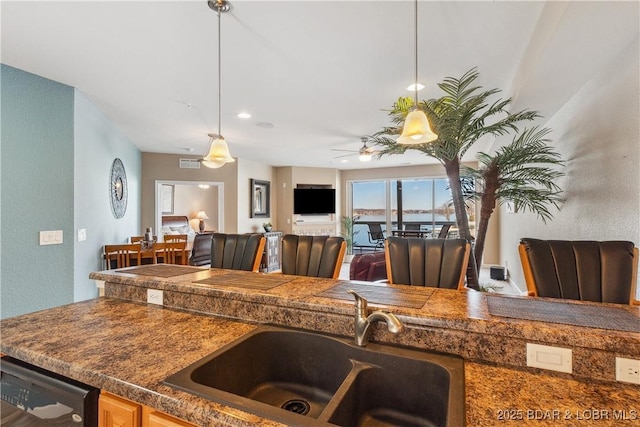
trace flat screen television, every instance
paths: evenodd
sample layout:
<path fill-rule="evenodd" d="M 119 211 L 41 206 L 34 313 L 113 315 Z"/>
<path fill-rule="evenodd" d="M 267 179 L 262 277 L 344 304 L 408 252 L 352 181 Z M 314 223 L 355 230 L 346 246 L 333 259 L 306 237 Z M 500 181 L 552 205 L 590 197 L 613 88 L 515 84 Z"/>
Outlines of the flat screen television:
<path fill-rule="evenodd" d="M 325 188 L 294 188 L 294 214 L 308 215 L 321 214 L 335 214 L 335 189 Z"/>

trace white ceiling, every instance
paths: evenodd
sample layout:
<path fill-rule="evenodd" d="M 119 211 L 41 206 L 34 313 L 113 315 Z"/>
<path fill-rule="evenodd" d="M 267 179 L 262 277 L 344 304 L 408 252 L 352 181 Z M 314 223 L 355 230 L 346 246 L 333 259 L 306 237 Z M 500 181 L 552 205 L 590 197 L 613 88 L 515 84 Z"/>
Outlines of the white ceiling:
<path fill-rule="evenodd" d="M 353 155 L 346 164 L 333 157 L 345 154 L 330 149 L 359 149 L 361 136 L 371 134 L 389 124 L 385 110 L 400 96 L 411 96 L 405 88 L 413 81 L 413 1 L 253 1 L 231 0 L 232 11 L 222 16 L 222 129 L 233 156 L 274 165 L 316 166 L 346 169 L 428 163 L 433 161 L 419 154 L 388 157 L 363 164 Z M 189 147 L 198 156 L 208 147 L 207 132 L 217 132 L 217 16 L 204 1 L 139 1 L 11 2 L 2 0 L 2 63 L 75 87 L 85 95 L 143 152 L 186 154 Z M 419 8 L 419 80 L 428 87 L 420 92 L 421 99 L 441 96 L 436 84 L 447 76 L 457 77 L 477 65 L 482 87 L 502 89 L 502 97 L 514 97 L 515 107 L 537 109 L 548 119 L 625 46 L 638 37 L 638 2 L 421 1 Z M 243 120 L 235 117 L 241 111 L 251 112 L 252 118 Z M 484 140 L 478 148 L 487 149 L 492 141 Z"/>

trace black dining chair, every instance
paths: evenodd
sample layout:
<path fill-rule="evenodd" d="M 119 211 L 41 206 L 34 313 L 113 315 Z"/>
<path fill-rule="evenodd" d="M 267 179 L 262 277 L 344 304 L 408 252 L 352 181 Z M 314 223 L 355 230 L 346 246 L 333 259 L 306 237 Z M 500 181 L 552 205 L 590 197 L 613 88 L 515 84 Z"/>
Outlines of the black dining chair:
<path fill-rule="evenodd" d="M 634 304 L 638 264 L 638 248 L 630 241 L 589 241 L 543 240 L 531 238 L 522 238 L 518 248 L 524 275 L 529 295 L 533 296 L 625 304 Z"/>
<path fill-rule="evenodd" d="M 258 272 L 264 251 L 265 241 L 265 237 L 260 234 L 234 234 L 214 233 L 211 242 L 211 268 L 220 268 Z"/>
<path fill-rule="evenodd" d="M 346 250 L 346 241 L 341 237 L 317 236 L 302 236 L 289 234 L 282 237 L 282 260 L 281 269 L 283 274 L 316 277 L 331 278 L 335 279 L 338 278 Z"/>
<path fill-rule="evenodd" d="M 385 246 L 385 254 L 388 280 L 390 284 L 400 284 L 463 290 L 470 251 L 470 244 L 465 239 L 431 239 L 388 237 Z"/>

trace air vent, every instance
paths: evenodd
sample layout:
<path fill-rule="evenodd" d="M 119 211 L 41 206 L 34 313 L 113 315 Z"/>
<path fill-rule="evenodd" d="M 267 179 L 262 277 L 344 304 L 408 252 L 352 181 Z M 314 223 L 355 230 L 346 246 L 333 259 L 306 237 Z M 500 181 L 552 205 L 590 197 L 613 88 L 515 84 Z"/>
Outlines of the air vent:
<path fill-rule="evenodd" d="M 180 168 L 193 169 L 199 169 L 200 167 L 200 162 L 196 159 L 181 159 L 183 158 L 179 159 L 179 166 Z"/>

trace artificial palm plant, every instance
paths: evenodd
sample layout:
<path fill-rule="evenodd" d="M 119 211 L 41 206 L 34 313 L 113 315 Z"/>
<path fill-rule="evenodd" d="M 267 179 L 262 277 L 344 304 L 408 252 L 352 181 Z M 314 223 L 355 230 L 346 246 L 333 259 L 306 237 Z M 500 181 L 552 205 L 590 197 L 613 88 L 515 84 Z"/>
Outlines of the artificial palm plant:
<path fill-rule="evenodd" d="M 478 153 L 478 170 L 464 165 L 461 173 L 475 179 L 475 187 L 461 187 L 466 196 L 481 200 L 474 249 L 475 262 L 477 266 L 481 264 L 489 220 L 497 204 L 512 203 L 515 212 L 530 211 L 537 214 L 544 222 L 552 218 L 551 206 L 558 208 L 562 200 L 560 188 L 555 181 L 564 174 L 555 167 L 563 164 L 559 154 L 548 145 L 549 140 L 544 137 L 551 131 L 546 128 L 541 129 L 534 127 L 515 136 L 511 144 L 501 147 L 494 154 Z"/>
<path fill-rule="evenodd" d="M 532 120 L 540 116 L 536 111 L 524 110 L 513 113 L 507 111 L 512 99 L 489 101 L 499 89 L 485 90 L 473 85 L 479 74 L 474 67 L 459 78 L 446 77 L 438 86 L 446 94 L 439 98 L 420 102 L 419 107 L 425 111 L 438 138 L 432 143 L 413 145 L 400 145 L 395 142 L 402 129 L 402 123 L 413 103 L 412 98 L 399 98 L 389 112 L 393 126 L 384 128 L 372 136 L 372 142 L 382 148 L 378 155 L 402 154 L 407 150 L 416 150 L 436 159 L 444 166 L 448 179 L 460 237 L 472 241 L 467 213 L 465 206 L 465 195 L 469 196 L 470 192 L 465 192 L 461 181 L 462 159 L 469 149 L 481 138 L 487 135 L 500 136 L 518 132 L 517 126 L 520 122 Z M 478 289 L 478 271 L 480 258 L 471 255 L 467 277 L 467 286 Z M 522 207 L 532 205 L 526 205 L 521 202 Z M 498 183 L 502 185 L 499 178 Z"/>

